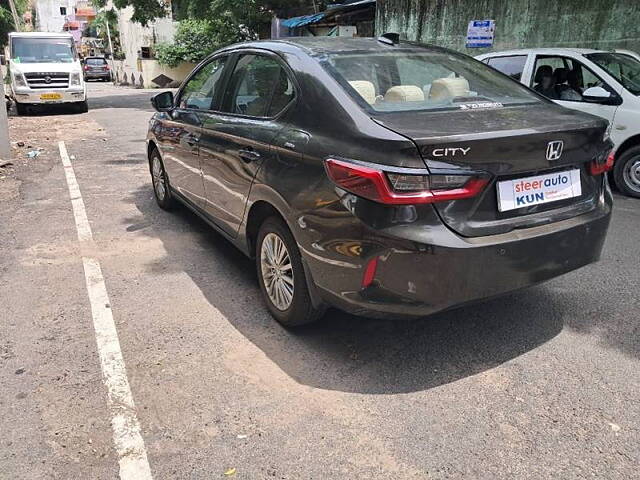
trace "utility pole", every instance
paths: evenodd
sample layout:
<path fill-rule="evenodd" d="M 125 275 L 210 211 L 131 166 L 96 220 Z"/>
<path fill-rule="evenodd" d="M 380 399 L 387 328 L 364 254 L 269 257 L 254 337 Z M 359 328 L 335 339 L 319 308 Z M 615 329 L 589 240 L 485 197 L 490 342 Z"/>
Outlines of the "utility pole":
<path fill-rule="evenodd" d="M 8 128 L 8 123 L 5 93 L 4 78 L 3 69 L 0 68 L 0 102 L 3 102 L 0 106 L 0 158 L 6 161 L 10 160 L 11 152 Z M 20 20 L 15 5 L 14 0 L 9 0 L 10 7 L 14 22 L 15 30 L 20 32 L 21 28 Z"/>
<path fill-rule="evenodd" d="M 10 7 L 14 22 L 15 29 L 17 32 L 21 31 L 21 24 L 15 5 L 14 0 L 9 0 Z"/>
<path fill-rule="evenodd" d="M 7 112 L 5 96 L 4 83 L 3 79 L 1 77 L 0 79 L 0 100 L 3 103 L 0 106 L 0 160 L 7 161 L 11 159 L 11 151 L 9 137 Z"/>
<path fill-rule="evenodd" d="M 110 30 L 108 13 L 106 10 L 105 12 L 106 28 L 108 40 L 109 48 L 111 59 L 113 65 L 113 53 L 114 55 Z"/>

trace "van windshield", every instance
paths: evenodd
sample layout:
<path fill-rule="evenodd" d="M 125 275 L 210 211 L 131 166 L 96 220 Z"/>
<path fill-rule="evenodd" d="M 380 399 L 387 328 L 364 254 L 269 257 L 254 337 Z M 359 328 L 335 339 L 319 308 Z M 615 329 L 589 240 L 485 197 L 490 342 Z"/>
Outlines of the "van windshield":
<path fill-rule="evenodd" d="M 603 53 L 586 54 L 587 58 L 598 65 L 619 82 L 630 92 L 635 95 L 640 95 L 640 62 L 633 57 L 623 54 L 603 52 Z"/>
<path fill-rule="evenodd" d="M 396 50 L 392 52 L 376 53 L 367 52 L 329 53 L 322 64 L 333 75 L 354 98 L 377 112 L 390 112 L 426 110 L 489 108 L 498 108 L 511 105 L 541 103 L 540 99 L 525 87 L 476 60 L 451 52 L 422 52 L 414 50 Z"/>
<path fill-rule="evenodd" d="M 61 38 L 23 38 L 17 37 L 12 39 L 11 44 L 11 58 L 14 62 L 21 63 L 71 63 L 76 59 L 75 50 L 71 39 Z"/>

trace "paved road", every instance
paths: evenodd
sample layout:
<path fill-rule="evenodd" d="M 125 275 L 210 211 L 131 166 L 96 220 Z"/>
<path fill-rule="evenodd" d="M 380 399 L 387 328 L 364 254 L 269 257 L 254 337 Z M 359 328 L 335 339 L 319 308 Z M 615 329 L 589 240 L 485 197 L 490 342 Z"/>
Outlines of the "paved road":
<path fill-rule="evenodd" d="M 155 479 L 225 479 L 224 472 L 234 467 L 236 479 L 391 479 L 637 478 L 640 465 L 640 328 L 640 201 L 617 196 L 613 222 L 601 262 L 535 288 L 494 301 L 407 323 L 362 319 L 331 311 L 322 323 L 292 333 L 282 329 L 269 316 L 261 303 L 252 264 L 184 208 L 168 214 L 155 206 L 148 176 L 144 142 L 151 92 L 91 84 L 90 113 L 12 118 L 12 135 L 25 135 L 27 143 L 46 149 L 37 159 L 18 161 L 12 178 L 1 179 L 0 270 L 0 479 L 118 479 L 119 472 L 108 404 L 81 257 L 92 256 L 100 261 L 151 470 Z M 65 141 L 83 198 L 94 242 L 79 244 L 69 193 L 58 149 L 59 140 Z"/>

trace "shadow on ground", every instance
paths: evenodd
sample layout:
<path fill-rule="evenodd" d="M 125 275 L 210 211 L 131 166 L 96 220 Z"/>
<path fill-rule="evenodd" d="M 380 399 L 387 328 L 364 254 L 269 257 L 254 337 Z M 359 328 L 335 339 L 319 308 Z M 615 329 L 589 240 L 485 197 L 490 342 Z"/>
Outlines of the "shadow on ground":
<path fill-rule="evenodd" d="M 135 192 L 129 200 L 134 203 L 143 216 L 126 220 L 127 231 L 138 231 L 161 240 L 168 254 L 159 264 L 149 264 L 148 269 L 150 275 L 176 270 L 186 272 L 200 289 L 210 304 L 215 306 L 239 332 L 259 348 L 286 373 L 300 383 L 318 388 L 349 392 L 382 394 L 420 391 L 458 380 L 492 368 L 533 349 L 548 341 L 562 330 L 567 303 L 544 287 L 539 287 L 489 302 L 413 321 L 384 321 L 359 318 L 331 309 L 325 318 L 317 324 L 291 331 L 279 327 L 262 306 L 253 263 L 187 209 L 179 206 L 173 213 L 162 212 L 156 205 L 149 187 Z M 224 286 L 211 280 L 224 278 Z M 184 245 L 191 240 L 194 245 Z"/>
<path fill-rule="evenodd" d="M 109 109 L 113 108 L 132 109 L 137 109 L 152 112 L 153 110 L 150 99 L 162 90 L 155 91 L 151 91 L 142 90 L 138 91 L 134 89 L 127 89 L 122 91 L 115 90 L 111 93 L 93 92 L 90 91 L 88 95 L 89 110 Z"/>

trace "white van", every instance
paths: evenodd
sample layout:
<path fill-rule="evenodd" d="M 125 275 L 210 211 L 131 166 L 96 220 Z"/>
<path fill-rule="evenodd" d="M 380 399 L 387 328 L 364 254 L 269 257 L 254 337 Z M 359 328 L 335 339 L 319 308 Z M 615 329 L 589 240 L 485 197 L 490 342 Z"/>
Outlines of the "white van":
<path fill-rule="evenodd" d="M 79 112 L 86 112 L 88 108 L 85 83 L 83 78 L 81 65 L 72 36 L 67 33 L 21 32 L 11 32 L 9 36 L 9 56 L 8 67 L 10 78 L 10 95 L 16 104 L 18 114 L 25 114 L 29 106 L 66 103 L 75 105 Z"/>
<path fill-rule="evenodd" d="M 628 52 L 604 51 L 574 48 L 539 48 L 494 52 L 480 55 L 475 58 L 518 80 L 563 106 L 603 117 L 610 121 L 610 136 L 615 145 L 615 163 L 613 175 L 616 186 L 625 194 L 640 198 L 640 61 Z"/>

